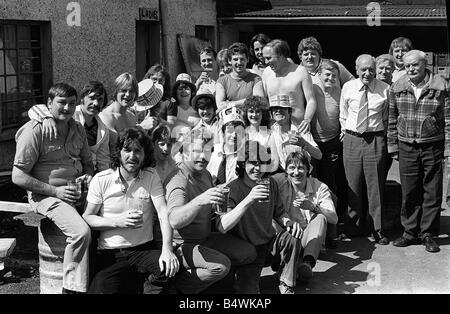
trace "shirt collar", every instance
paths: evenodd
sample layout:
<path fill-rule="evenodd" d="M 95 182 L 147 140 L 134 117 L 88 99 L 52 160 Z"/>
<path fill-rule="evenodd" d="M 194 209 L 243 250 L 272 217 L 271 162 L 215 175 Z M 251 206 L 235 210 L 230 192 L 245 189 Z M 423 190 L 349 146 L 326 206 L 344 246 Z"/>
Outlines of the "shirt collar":
<path fill-rule="evenodd" d="M 321 57 L 320 60 L 316 68 L 312 71 L 307 70 L 309 71 L 308 72 L 311 76 L 315 76 L 317 74 L 321 64 L 322 64 L 323 59 Z"/>
<path fill-rule="evenodd" d="M 312 186 L 310 177 L 307 177 L 307 181 L 306 185 L 305 194 L 309 195 L 314 194 L 314 190 Z"/>
<path fill-rule="evenodd" d="M 368 91 L 372 92 L 373 93 L 375 89 L 376 82 L 376 78 L 373 78 L 371 82 L 367 85 Z M 364 89 L 364 85 L 360 78 L 358 78 L 357 86 L 359 91 L 363 91 Z"/>
<path fill-rule="evenodd" d="M 115 181 L 115 182 L 122 183 L 122 181 L 121 176 L 119 171 L 120 167 L 118 167 L 114 170 L 113 174 Z M 140 180 L 143 176 L 143 169 L 141 169 L 138 174 L 135 178 L 136 179 Z"/>
<path fill-rule="evenodd" d="M 410 84 L 413 88 L 423 88 L 430 80 L 431 82 L 431 75 L 433 74 L 428 74 L 428 72 L 426 72 L 426 74 L 423 80 L 418 84 L 417 85 L 415 84 L 408 78 L 408 80 Z"/>
<path fill-rule="evenodd" d="M 207 171 L 208 170 L 199 171 L 201 172 L 193 170 L 192 166 L 190 165 L 185 161 L 184 161 L 180 164 L 179 168 L 185 177 L 189 180 L 190 178 L 195 179 L 201 177 L 203 173 L 203 171 Z"/>

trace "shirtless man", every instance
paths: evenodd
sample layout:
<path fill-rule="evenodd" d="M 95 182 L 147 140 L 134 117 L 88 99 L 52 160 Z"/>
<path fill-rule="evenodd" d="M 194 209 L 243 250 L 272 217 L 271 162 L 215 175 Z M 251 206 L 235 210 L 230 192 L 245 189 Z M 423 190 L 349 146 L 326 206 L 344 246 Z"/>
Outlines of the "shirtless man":
<path fill-rule="evenodd" d="M 113 151 L 119 133 L 126 128 L 135 126 L 137 121 L 136 116 L 127 109 L 133 105 L 138 93 L 138 84 L 135 78 L 131 74 L 126 72 L 117 77 L 114 83 L 114 87 L 113 102 L 98 115 L 111 132 L 110 133 L 110 151 Z"/>
<path fill-rule="evenodd" d="M 312 81 L 305 67 L 291 63 L 288 59 L 290 52 L 289 45 L 283 40 L 276 39 L 269 42 L 263 49 L 263 55 L 268 65 L 262 74 L 262 78 L 264 91 L 268 98 L 279 95 L 289 95 L 289 101 L 292 108 L 292 117 L 299 126 L 299 131 L 309 131 L 311 121 L 316 110 L 316 102 L 312 86 Z"/>

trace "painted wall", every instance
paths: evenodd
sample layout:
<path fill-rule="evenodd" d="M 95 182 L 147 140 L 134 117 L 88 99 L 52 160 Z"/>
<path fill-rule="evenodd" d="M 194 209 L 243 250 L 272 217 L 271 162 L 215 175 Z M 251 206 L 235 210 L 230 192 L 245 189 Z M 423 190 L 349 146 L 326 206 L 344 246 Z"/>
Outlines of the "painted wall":
<path fill-rule="evenodd" d="M 217 34 L 216 7 L 216 0 L 162 0 L 161 5 L 161 10 L 164 14 L 163 23 L 163 36 L 166 49 L 166 55 L 167 65 L 173 82 L 179 72 L 186 70 L 181 56 L 181 52 L 179 48 L 176 35 L 179 34 L 195 35 L 195 25 L 214 26 Z M 218 40 L 216 36 L 216 50 Z"/>
<path fill-rule="evenodd" d="M 139 7 L 158 8 L 158 0 L 78 0 L 73 2 L 79 4 L 80 26 L 69 26 L 67 20 L 73 13 L 70 0 L 0 0 L 0 20 L 26 20 L 50 22 L 52 67 L 53 82 L 64 81 L 72 85 L 79 90 L 85 82 L 95 79 L 104 83 L 110 96 L 112 92 L 112 86 L 115 78 L 120 74 L 127 71 L 135 75 L 136 69 L 136 22 L 139 18 Z M 176 35 L 180 33 L 195 35 L 195 25 L 207 25 L 214 26 L 217 32 L 216 13 L 216 0 L 161 0 L 160 18 L 163 28 L 163 37 L 166 63 L 173 81 L 177 74 L 184 70 L 184 66 L 178 46 Z M 0 144 L 0 149 L 9 153 L 0 155 L 0 170 L 11 170 L 15 144 L 12 136 L 8 136 L 9 140 L 5 139 Z"/>
<path fill-rule="evenodd" d="M 50 21 L 51 23 L 53 66 L 53 82 L 66 81 L 80 89 L 86 80 L 95 79 L 104 82 L 109 92 L 115 77 L 126 71 L 134 74 L 136 65 L 135 54 L 135 27 L 136 21 L 139 17 L 139 7 L 158 8 L 158 0 L 80 0 L 76 1 L 80 6 L 80 26 L 68 26 L 66 19 L 72 10 L 66 10 L 70 0 L 0 0 L 0 19 Z M 216 26 L 215 0 L 161 0 L 161 19 L 163 27 L 163 35 L 166 52 L 166 62 L 172 78 L 184 68 L 177 43 L 176 34 L 180 33 L 195 35 L 195 25 L 207 25 Z"/>

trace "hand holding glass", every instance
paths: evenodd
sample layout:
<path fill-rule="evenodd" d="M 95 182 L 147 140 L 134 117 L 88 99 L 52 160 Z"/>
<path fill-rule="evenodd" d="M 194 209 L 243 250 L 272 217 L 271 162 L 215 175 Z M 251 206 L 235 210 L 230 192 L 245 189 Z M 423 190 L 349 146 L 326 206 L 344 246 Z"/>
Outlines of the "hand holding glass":
<path fill-rule="evenodd" d="M 221 188 L 220 186 L 220 191 L 224 196 L 224 202 L 223 200 L 222 204 L 216 204 L 215 214 L 222 215 L 227 213 L 228 207 L 229 198 L 230 188 L 226 186 L 222 186 Z"/>
<path fill-rule="evenodd" d="M 82 188 L 81 185 L 81 180 L 72 180 L 67 182 L 67 186 L 72 190 L 77 192 L 78 196 L 77 200 L 74 202 L 74 206 L 76 206 L 80 205 Z"/>
<path fill-rule="evenodd" d="M 266 189 L 269 196 L 263 199 L 258 200 L 258 202 L 262 203 L 269 202 L 270 200 L 270 179 L 268 178 L 262 178 L 258 180 L 255 182 L 259 185 L 263 185 Z"/>
<path fill-rule="evenodd" d="M 129 211 L 136 215 L 137 215 L 139 222 L 134 228 L 138 228 L 142 227 L 143 223 L 143 219 L 144 207 L 143 200 L 139 199 L 130 199 L 129 204 Z"/>

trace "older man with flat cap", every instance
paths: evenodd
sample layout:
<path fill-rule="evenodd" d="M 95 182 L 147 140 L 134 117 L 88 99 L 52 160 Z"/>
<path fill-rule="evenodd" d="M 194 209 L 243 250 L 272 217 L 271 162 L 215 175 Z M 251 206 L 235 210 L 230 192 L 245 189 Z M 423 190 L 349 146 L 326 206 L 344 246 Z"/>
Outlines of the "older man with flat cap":
<path fill-rule="evenodd" d="M 375 242 L 385 246 L 389 241 L 383 232 L 381 223 L 384 177 L 384 170 L 386 151 L 385 131 L 387 126 L 387 115 L 388 111 L 387 94 L 389 85 L 375 78 L 376 65 L 375 58 L 370 55 L 362 54 L 356 60 L 356 70 L 359 78 L 345 83 L 342 90 L 340 104 L 340 119 L 343 136 L 343 157 L 346 176 L 348 181 L 349 227 L 357 227 L 357 234 L 372 233 Z M 363 223 L 366 216 L 366 207 L 369 213 L 368 225 Z"/>
<path fill-rule="evenodd" d="M 404 228 L 404 234 L 393 242 L 394 246 L 404 247 L 422 242 L 427 252 L 437 252 L 441 249 L 431 236 L 438 235 L 441 204 L 442 202 L 443 158 L 447 156 L 447 163 L 450 156 L 450 98 L 446 81 L 442 76 L 432 73 L 426 69 L 427 63 L 426 55 L 423 51 L 411 50 L 403 56 L 406 73 L 395 82 L 390 89 L 389 96 L 388 150 L 399 162 L 399 167 L 402 192 L 402 200 L 401 221 Z"/>

